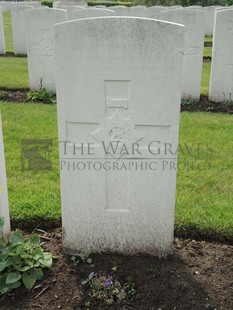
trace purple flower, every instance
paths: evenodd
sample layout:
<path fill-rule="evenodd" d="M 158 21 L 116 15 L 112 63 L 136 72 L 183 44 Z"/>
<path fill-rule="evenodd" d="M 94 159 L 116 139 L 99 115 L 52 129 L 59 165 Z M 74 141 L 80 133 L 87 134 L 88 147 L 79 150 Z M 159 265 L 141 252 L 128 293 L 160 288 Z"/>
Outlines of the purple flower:
<path fill-rule="evenodd" d="M 113 285 L 112 277 L 108 276 L 109 277 L 105 280 L 104 287 L 110 287 L 108 286 Z"/>

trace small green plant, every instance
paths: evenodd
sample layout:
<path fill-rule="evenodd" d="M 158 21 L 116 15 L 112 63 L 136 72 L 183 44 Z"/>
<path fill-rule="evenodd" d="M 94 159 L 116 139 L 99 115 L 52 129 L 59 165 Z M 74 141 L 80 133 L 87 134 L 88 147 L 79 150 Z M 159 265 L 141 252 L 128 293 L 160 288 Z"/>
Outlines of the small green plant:
<path fill-rule="evenodd" d="M 42 280 L 44 276 L 43 270 L 41 269 L 51 267 L 52 263 L 52 256 L 50 253 L 44 252 L 40 244 L 40 240 L 39 236 L 35 234 L 30 238 L 26 238 L 19 233 L 19 231 L 14 231 L 11 235 L 8 242 L 5 244 L 0 238 L 0 296 L 10 291 L 19 287 L 23 284 L 27 289 L 31 289 L 33 287 L 37 280 Z M 4 223 L 2 219 L 0 221 L 0 227 L 2 227 Z"/>
<path fill-rule="evenodd" d="M 41 5 L 43 5 L 49 7 L 53 7 L 53 0 L 41 0 Z"/>
<path fill-rule="evenodd" d="M 193 104 L 197 102 L 197 100 L 191 99 L 181 99 L 181 106 L 188 106 Z"/>
<path fill-rule="evenodd" d="M 135 286 L 130 277 L 129 276 L 123 284 L 113 275 L 99 275 L 94 272 L 89 274 L 87 279 L 81 282 L 82 285 L 88 286 L 90 290 L 89 295 L 92 299 L 99 301 L 106 305 L 122 304 L 130 301 L 136 298 L 136 291 Z M 91 304 L 91 299 L 88 303 Z"/>
<path fill-rule="evenodd" d="M 43 87 L 42 83 L 42 79 L 40 82 L 40 86 L 39 90 L 35 91 L 30 91 L 27 93 L 27 97 L 29 101 L 30 100 L 34 102 L 41 102 L 49 104 L 53 104 L 56 103 L 56 95 L 51 91 L 50 91 Z"/>
<path fill-rule="evenodd" d="M 85 252 L 83 253 L 71 256 L 71 260 L 75 266 L 81 262 L 86 263 L 91 265 L 93 261 L 91 257 L 90 256 L 91 253 L 89 252 Z"/>

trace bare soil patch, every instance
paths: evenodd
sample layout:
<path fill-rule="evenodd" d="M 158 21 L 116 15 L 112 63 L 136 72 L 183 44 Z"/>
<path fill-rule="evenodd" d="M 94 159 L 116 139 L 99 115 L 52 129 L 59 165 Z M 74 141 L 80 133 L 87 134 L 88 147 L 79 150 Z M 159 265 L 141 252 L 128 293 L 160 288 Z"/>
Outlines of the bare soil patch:
<path fill-rule="evenodd" d="M 78 310 L 82 309 L 115 309 L 156 310 L 160 308 L 164 310 L 172 310 L 176 309 L 183 310 L 193 310 L 216 309 L 233 310 L 233 249 L 231 245 L 211 243 L 189 239 L 174 239 L 174 254 L 166 258 L 160 259 L 154 257 L 142 255 L 134 256 L 126 256 L 115 254 L 92 254 L 94 266 L 91 270 L 90 265 L 83 263 L 74 266 L 69 257 L 63 253 L 61 242 L 61 229 L 57 230 L 44 234 L 44 248 L 57 256 L 51 269 L 46 271 L 46 278 L 42 283 L 38 282 L 36 287 L 30 291 L 22 288 L 0 299 L 0 310 L 49 309 L 63 309 L 67 310 L 74 309 Z M 108 307 L 98 302 L 91 300 L 91 306 L 87 308 L 84 304 L 90 299 L 88 289 L 80 285 L 81 281 L 86 278 L 91 271 L 100 272 L 104 274 L 109 274 L 112 267 L 117 267 L 117 273 L 120 279 L 130 275 L 139 295 L 137 300 L 129 304 Z"/>

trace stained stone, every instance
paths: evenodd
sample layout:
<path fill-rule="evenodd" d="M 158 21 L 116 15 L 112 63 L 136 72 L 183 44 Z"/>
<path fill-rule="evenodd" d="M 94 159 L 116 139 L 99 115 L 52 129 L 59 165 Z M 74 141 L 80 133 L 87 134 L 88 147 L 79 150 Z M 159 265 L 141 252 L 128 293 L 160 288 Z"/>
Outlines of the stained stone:
<path fill-rule="evenodd" d="M 77 20 L 55 26 L 55 45 L 58 119 L 60 150 L 62 212 L 63 240 L 64 247 L 70 251 L 89 251 L 93 252 L 112 251 L 126 254 L 145 253 L 161 256 L 171 253 L 173 242 L 177 154 L 165 151 L 168 144 L 173 151 L 177 149 L 178 141 L 183 55 L 184 26 L 145 18 L 117 17 L 108 17 Z"/>
<path fill-rule="evenodd" d="M 38 8 L 25 11 L 25 15 L 26 37 L 28 60 L 30 90 L 38 90 L 42 86 L 49 90 L 54 91 L 56 90 L 55 81 L 55 65 L 54 52 L 53 29 L 53 25 L 56 23 L 63 22 L 67 20 L 67 13 L 65 10 L 46 8 L 41 9 Z"/>

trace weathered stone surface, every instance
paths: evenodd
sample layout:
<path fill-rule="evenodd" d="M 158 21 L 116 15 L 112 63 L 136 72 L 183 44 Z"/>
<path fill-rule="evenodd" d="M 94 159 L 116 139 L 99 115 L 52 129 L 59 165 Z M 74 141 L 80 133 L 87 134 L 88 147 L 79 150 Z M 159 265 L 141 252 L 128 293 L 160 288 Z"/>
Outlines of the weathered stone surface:
<path fill-rule="evenodd" d="M 25 11 L 26 38 L 28 59 L 29 75 L 30 89 L 34 90 L 38 90 L 41 85 L 47 89 L 54 91 L 56 90 L 55 81 L 55 67 L 54 52 L 53 29 L 53 25 L 57 23 L 67 21 L 67 13 L 65 10 L 45 8 L 41 9 L 37 8 Z"/>
<path fill-rule="evenodd" d="M 2 132 L 2 128 L 1 113 L 0 115 L 0 216 L 4 221 L 4 226 L 1 228 L 0 226 L 0 238 L 6 239 L 10 232 L 10 219 L 9 215 L 8 198 L 7 182 L 6 175 L 6 170 L 4 153 L 3 136 Z"/>
<path fill-rule="evenodd" d="M 27 10 L 33 8 L 32 6 L 20 5 L 16 5 L 18 6 L 15 6 L 11 9 L 12 27 L 13 42 L 14 48 L 14 53 L 17 54 L 27 54 L 27 48 L 25 36 L 25 30 L 26 32 L 25 25 L 25 14 L 24 16 L 25 10 Z"/>
<path fill-rule="evenodd" d="M 71 18 L 72 20 L 76 19 L 89 18 L 94 17 L 109 16 L 113 16 L 115 15 L 115 11 L 107 9 L 95 8 L 88 8 L 90 9 L 76 10 L 72 11 L 71 14 Z"/>
<path fill-rule="evenodd" d="M 197 100 L 200 98 L 201 85 L 202 71 L 203 55 L 204 37 L 204 14 L 202 11 L 190 9 L 177 9 L 175 10 L 169 10 L 161 13 L 161 19 L 185 25 L 184 58 L 183 76 L 182 97 Z"/>
<path fill-rule="evenodd" d="M 221 10 L 216 13 L 216 20 L 214 32 L 212 54 L 211 72 L 210 85 L 210 90 L 209 99 L 216 102 L 229 101 L 233 101 L 233 10 L 228 9 L 224 11 Z"/>
<path fill-rule="evenodd" d="M 6 53 L 5 38 L 4 31 L 3 18 L 1 6 L 0 7 L 0 54 L 4 54 Z"/>
<path fill-rule="evenodd" d="M 64 234 L 64 247 L 77 251 L 89 250 L 93 252 L 112 251 L 130 254 L 141 252 L 161 256 L 172 252 L 176 182 L 176 172 L 177 154 L 167 154 L 165 144 L 170 143 L 174 151 L 177 147 L 178 139 L 183 53 L 184 26 L 150 19 L 127 17 L 105 17 L 77 20 L 55 26 L 55 40 L 56 72 L 61 173 L 62 215 Z M 138 152 L 133 149 L 138 146 Z"/>

